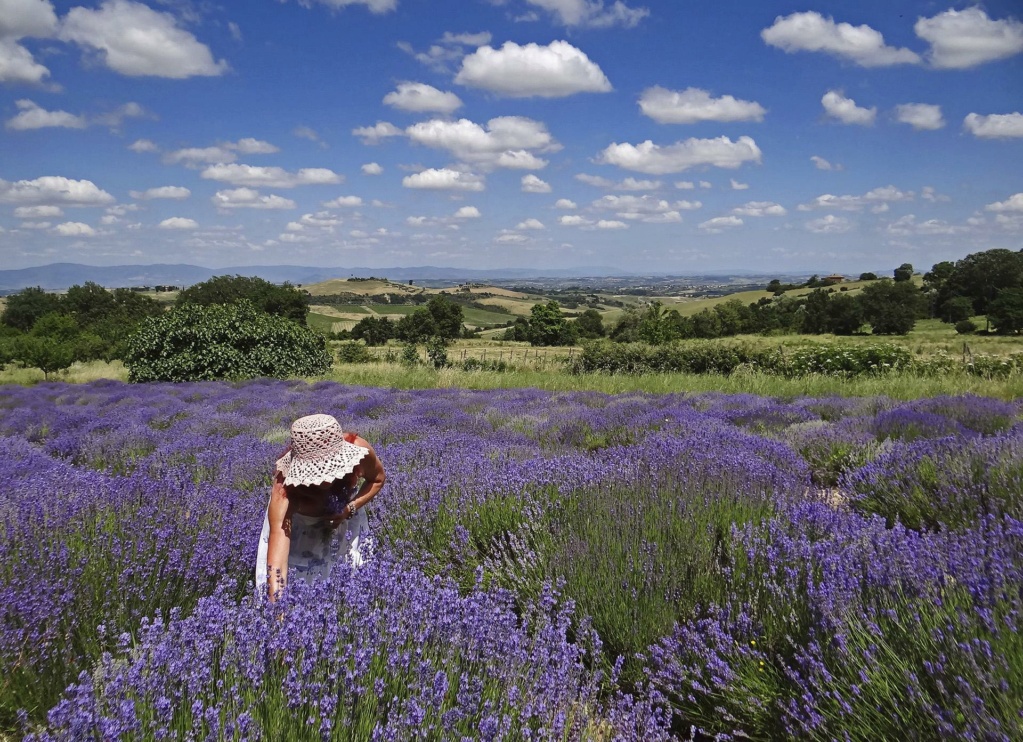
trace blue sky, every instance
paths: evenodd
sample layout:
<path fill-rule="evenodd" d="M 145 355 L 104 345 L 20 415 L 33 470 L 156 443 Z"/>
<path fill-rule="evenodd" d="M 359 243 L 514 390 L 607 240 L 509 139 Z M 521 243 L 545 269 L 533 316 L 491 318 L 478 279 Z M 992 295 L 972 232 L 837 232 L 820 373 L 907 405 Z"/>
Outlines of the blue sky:
<path fill-rule="evenodd" d="M 430 265 L 476 268 L 600 266 L 684 274 L 740 269 L 769 273 L 886 270 L 907 261 L 920 268 L 989 248 L 1023 249 L 1023 12 L 1017 0 L 976 4 L 864 0 L 860 3 L 680 0 L 170 0 L 78 2 L 0 0 L 0 267 L 17 268 L 65 261 L 99 265 L 184 262 L 214 267 L 281 264 L 376 267 Z"/>

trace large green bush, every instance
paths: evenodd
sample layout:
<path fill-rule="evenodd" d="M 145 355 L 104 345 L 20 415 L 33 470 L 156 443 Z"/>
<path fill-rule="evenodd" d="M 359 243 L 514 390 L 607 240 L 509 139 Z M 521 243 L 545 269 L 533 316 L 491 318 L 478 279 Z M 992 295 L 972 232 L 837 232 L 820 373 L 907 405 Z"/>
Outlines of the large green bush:
<path fill-rule="evenodd" d="M 234 305 L 203 305 L 186 304 L 158 317 L 148 319 L 129 340 L 125 362 L 131 382 L 213 380 L 264 377 L 280 378 L 322 374 L 330 368 L 332 359 L 323 337 L 288 319 L 259 311 L 249 302 L 244 300 Z"/>

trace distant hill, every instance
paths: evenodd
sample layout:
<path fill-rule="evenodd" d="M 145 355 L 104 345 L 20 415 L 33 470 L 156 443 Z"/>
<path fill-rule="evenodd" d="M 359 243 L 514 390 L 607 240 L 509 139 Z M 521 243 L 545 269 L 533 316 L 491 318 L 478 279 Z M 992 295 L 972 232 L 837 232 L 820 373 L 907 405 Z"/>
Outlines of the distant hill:
<path fill-rule="evenodd" d="M 108 288 L 162 285 L 188 286 L 218 275 L 256 276 L 275 283 L 310 284 L 340 278 L 377 276 L 396 281 L 419 281 L 442 280 L 465 281 L 512 280 L 547 277 L 562 278 L 605 276 L 627 276 L 632 274 L 612 267 L 599 266 L 570 269 L 519 269 L 475 270 L 429 266 L 384 268 L 342 267 L 323 268 L 286 265 L 272 266 L 241 266 L 212 269 L 188 264 L 172 264 L 97 266 L 69 263 L 56 263 L 43 266 L 14 270 L 0 270 L 0 293 L 7 294 L 32 286 L 39 286 L 47 290 L 62 290 L 74 285 L 91 281 Z"/>

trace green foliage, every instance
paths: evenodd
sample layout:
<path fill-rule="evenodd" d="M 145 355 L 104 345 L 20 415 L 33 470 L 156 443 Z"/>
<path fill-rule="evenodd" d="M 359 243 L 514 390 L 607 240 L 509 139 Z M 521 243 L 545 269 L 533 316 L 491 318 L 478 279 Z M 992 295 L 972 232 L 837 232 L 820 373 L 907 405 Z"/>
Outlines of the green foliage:
<path fill-rule="evenodd" d="M 67 369 L 71 366 L 75 359 L 74 348 L 68 344 L 49 337 L 40 337 L 27 335 L 10 340 L 11 346 L 11 353 L 14 359 L 22 362 L 25 366 L 42 370 L 45 378 L 49 378 L 49 374 Z"/>
<path fill-rule="evenodd" d="M 331 366 L 331 357 L 323 337 L 290 320 L 263 312 L 246 300 L 230 305 L 211 305 L 185 304 L 163 315 L 146 320 L 129 341 L 125 361 L 131 382 L 166 381 L 184 381 L 270 377 L 310 376 L 325 373 Z"/>
<path fill-rule="evenodd" d="M 570 345 L 574 344 L 575 340 L 573 329 L 564 316 L 557 301 L 552 300 L 544 304 L 537 304 L 532 307 L 529 325 L 529 340 L 532 346 L 547 346 Z"/>
<path fill-rule="evenodd" d="M 383 345 L 389 340 L 396 337 L 395 323 L 385 317 L 367 316 L 360 320 L 352 329 L 350 334 L 353 339 L 362 340 L 368 345 L 372 346 Z"/>
<path fill-rule="evenodd" d="M 306 293 L 287 282 L 279 286 L 257 277 L 215 276 L 207 281 L 196 284 L 181 292 L 176 301 L 176 307 L 182 307 L 187 304 L 206 306 L 235 304 L 247 300 L 256 308 L 266 313 L 286 318 L 301 324 L 305 323 L 308 312 L 309 299 Z"/>
<path fill-rule="evenodd" d="M 973 304 L 974 314 L 986 314 L 989 303 L 993 301 L 1001 290 L 1011 288 L 1023 288 L 1023 254 L 1008 249 L 998 248 L 968 255 L 957 262 L 938 292 L 938 302 L 939 306 L 952 296 L 962 296 L 968 298 Z"/>
<path fill-rule="evenodd" d="M 442 295 L 437 295 L 430 299 L 426 308 L 433 320 L 435 328 L 434 334 L 442 338 L 455 339 L 461 336 L 463 328 L 464 314 L 463 307 L 459 304 Z"/>
<path fill-rule="evenodd" d="M 966 335 L 969 334 L 973 334 L 979 329 L 976 323 L 969 319 L 964 319 L 955 323 L 955 329 L 958 334 Z"/>
<path fill-rule="evenodd" d="M 1008 288 L 999 292 L 996 298 L 987 305 L 987 319 L 994 326 L 997 333 L 1002 335 L 1015 334 L 1023 330 L 1023 289 L 1017 288 Z"/>
<path fill-rule="evenodd" d="M 30 287 L 7 297 L 5 310 L 0 320 L 6 325 L 24 332 L 28 332 L 38 319 L 47 314 L 60 311 L 61 301 L 59 296 L 45 291 L 39 287 Z"/>
<path fill-rule="evenodd" d="M 787 357 L 783 372 L 791 376 L 802 376 L 812 374 L 820 374 L 847 377 L 866 375 L 883 374 L 910 367 L 912 359 L 910 352 L 901 346 L 890 344 L 877 344 L 866 346 L 853 346 L 838 344 L 816 344 L 796 349 Z"/>
<path fill-rule="evenodd" d="M 30 334 L 34 337 L 49 338 L 57 342 L 66 343 L 70 342 L 80 334 L 79 324 L 72 316 L 59 312 L 51 312 L 38 319 L 31 329 Z"/>
<path fill-rule="evenodd" d="M 395 337 L 408 343 L 423 343 L 429 338 L 437 334 L 437 327 L 433 316 L 427 309 L 419 308 L 410 314 L 403 317 L 398 322 L 395 328 Z"/>
<path fill-rule="evenodd" d="M 856 334 L 864 323 L 864 316 L 861 302 L 854 297 L 840 294 L 832 296 L 827 309 L 827 327 L 833 334 L 846 336 Z"/>
<path fill-rule="evenodd" d="M 973 303 L 967 297 L 961 296 L 954 296 L 944 301 L 938 309 L 938 315 L 941 320 L 947 323 L 959 323 L 969 319 L 973 313 Z"/>
<path fill-rule="evenodd" d="M 870 323 L 874 334 L 906 334 L 912 330 L 918 317 L 923 309 L 924 297 L 918 288 L 910 281 L 879 280 L 864 287 L 859 297 L 865 321 Z"/>
<path fill-rule="evenodd" d="M 878 280 L 878 276 L 871 272 L 865 272 L 861 273 L 858 280 L 863 281 L 871 281 Z"/>
<path fill-rule="evenodd" d="M 369 352 L 365 344 L 355 341 L 347 341 L 340 344 L 337 353 L 337 358 L 340 363 L 367 363 L 373 361 L 373 357 Z"/>
<path fill-rule="evenodd" d="M 606 336 L 606 330 L 603 324 L 603 318 L 600 312 L 592 308 L 586 310 L 580 315 L 575 320 L 576 329 L 580 338 L 589 339 L 594 339 Z"/>
<path fill-rule="evenodd" d="M 418 348 L 415 343 L 407 343 L 403 345 L 401 355 L 401 364 L 408 368 L 412 368 L 421 364 L 421 360 Z"/>
<path fill-rule="evenodd" d="M 909 281 L 912 279 L 913 273 L 913 266 L 909 263 L 904 263 L 894 270 L 894 281 L 898 282 Z"/>
<path fill-rule="evenodd" d="M 435 336 L 426 341 L 426 351 L 428 359 L 435 369 L 439 369 L 444 368 L 450 365 L 447 354 L 447 343 L 443 337 Z"/>

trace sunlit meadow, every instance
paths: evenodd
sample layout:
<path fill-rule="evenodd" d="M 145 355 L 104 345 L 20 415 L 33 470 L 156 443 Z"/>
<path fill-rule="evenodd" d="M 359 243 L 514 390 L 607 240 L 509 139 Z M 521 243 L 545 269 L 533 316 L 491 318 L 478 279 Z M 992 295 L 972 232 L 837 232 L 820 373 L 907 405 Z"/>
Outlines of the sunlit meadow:
<path fill-rule="evenodd" d="M 1023 430 L 1020 404 L 971 395 L 898 401 L 885 397 L 776 399 L 748 394 L 672 394 L 436 389 L 415 391 L 282 381 L 152 385 L 101 382 L 1 387 L 0 452 L 8 470 L 0 505 L 0 733 L 36 740 L 226 739 L 231 740 L 489 740 L 828 739 L 1023 739 Z M 388 469 L 388 484 L 372 506 L 376 556 L 360 571 L 341 566 L 329 581 L 292 587 L 275 606 L 253 598 L 252 567 L 268 491 L 270 463 L 286 442 L 289 421 L 310 412 L 328 412 L 373 443 Z"/>

